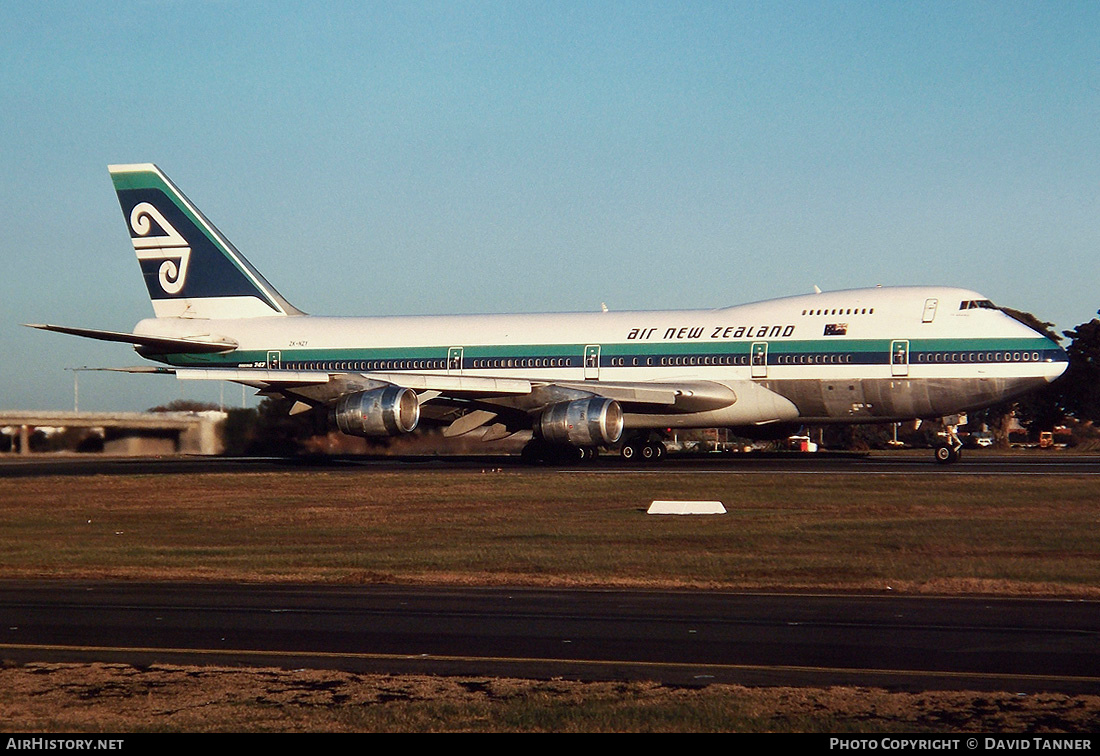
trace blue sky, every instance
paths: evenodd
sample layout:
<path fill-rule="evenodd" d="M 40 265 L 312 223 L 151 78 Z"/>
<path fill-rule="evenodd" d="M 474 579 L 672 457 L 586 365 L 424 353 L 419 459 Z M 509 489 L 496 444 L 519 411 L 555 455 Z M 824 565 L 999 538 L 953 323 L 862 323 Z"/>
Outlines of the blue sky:
<path fill-rule="evenodd" d="M 152 313 L 106 169 L 108 163 L 156 162 L 296 307 L 318 314 L 409 314 L 616 309 L 708 308 L 822 289 L 916 283 L 966 286 L 1067 329 L 1092 318 L 1100 306 L 1097 270 L 1100 245 L 1100 4 L 1093 2 L 718 2 L 714 3 L 576 2 L 5 2 L 0 12 L 0 408 L 68 409 L 73 403 L 72 367 L 140 364 L 130 348 L 20 328 L 25 321 L 127 330 Z M 86 372 L 80 379 L 80 409 L 141 409 L 178 398 L 219 401 L 222 388 L 161 378 Z M 225 401 L 240 404 L 241 388 L 229 386 Z"/>

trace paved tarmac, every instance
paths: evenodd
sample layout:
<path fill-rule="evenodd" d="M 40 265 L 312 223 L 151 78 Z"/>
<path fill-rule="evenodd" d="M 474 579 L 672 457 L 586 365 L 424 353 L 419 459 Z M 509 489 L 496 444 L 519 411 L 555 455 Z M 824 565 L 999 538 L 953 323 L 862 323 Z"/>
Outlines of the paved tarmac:
<path fill-rule="evenodd" d="M 152 458 L 106 457 L 99 455 L 0 455 L 0 479 L 54 475 L 197 474 L 217 472 L 325 471 L 330 472 L 394 471 L 408 469 L 422 469 L 463 471 L 504 468 L 514 471 L 541 471 L 559 469 L 575 472 L 628 472 L 658 474 L 669 472 L 769 474 L 782 473 L 831 474 L 1042 475 L 1100 475 L 1100 455 L 1076 454 L 1060 451 L 1035 451 L 1027 453 L 1001 454 L 984 450 L 966 453 L 961 461 L 952 465 L 935 464 L 930 451 L 926 453 L 751 453 L 695 455 L 671 455 L 659 463 L 627 463 L 610 454 L 590 462 L 573 465 L 524 465 L 517 456 L 327 456 L 282 458 L 177 456 Z"/>
<path fill-rule="evenodd" d="M 660 592 L 497 588 L 461 589 L 388 586 L 347 587 L 225 584 L 148 584 L 59 581 L 0 582 L 0 655 L 15 661 L 86 661 L 336 668 L 360 672 L 480 675 L 591 680 L 651 679 L 684 686 L 720 682 L 753 685 L 871 685 L 897 690 L 952 689 L 1100 693 L 1100 604 L 1092 601 L 766 593 Z"/>

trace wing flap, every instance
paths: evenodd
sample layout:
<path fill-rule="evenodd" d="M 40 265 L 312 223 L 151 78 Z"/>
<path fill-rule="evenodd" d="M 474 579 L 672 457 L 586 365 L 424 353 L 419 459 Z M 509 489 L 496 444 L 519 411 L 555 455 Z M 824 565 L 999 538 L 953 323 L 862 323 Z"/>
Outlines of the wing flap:
<path fill-rule="evenodd" d="M 179 380 L 223 380 L 250 384 L 266 384 L 275 387 L 281 384 L 286 385 L 321 384 L 328 383 L 332 377 L 329 373 L 321 371 L 280 370 L 256 368 L 186 368 L 178 367 L 173 370 Z"/>
<path fill-rule="evenodd" d="M 647 406 L 663 411 L 686 412 L 696 412 L 720 409 L 734 404 L 737 400 L 737 393 L 727 384 L 705 381 L 687 381 L 667 384 L 659 383 L 585 381 L 581 382 L 556 382 L 552 385 L 573 390 L 586 392 L 618 401 L 626 405 L 631 405 L 643 412 Z"/>
<path fill-rule="evenodd" d="M 450 395 L 490 396 L 499 395 L 519 395 L 531 393 L 533 387 L 530 381 L 518 379 L 400 373 L 333 373 L 326 371 L 310 371 L 256 368 L 175 368 L 176 376 L 182 380 L 225 380 L 253 384 L 260 383 L 269 385 L 276 390 L 282 385 L 325 384 L 332 382 L 343 382 L 353 386 L 366 382 L 363 388 L 388 383 L 419 391 L 435 391 Z"/>

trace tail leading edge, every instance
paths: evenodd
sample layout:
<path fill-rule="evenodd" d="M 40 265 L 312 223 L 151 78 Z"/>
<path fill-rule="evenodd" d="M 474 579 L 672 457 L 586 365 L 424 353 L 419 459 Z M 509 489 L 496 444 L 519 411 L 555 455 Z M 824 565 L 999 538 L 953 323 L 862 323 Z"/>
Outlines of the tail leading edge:
<path fill-rule="evenodd" d="M 152 164 L 110 165 L 109 170 L 157 318 L 242 318 L 296 315 L 303 314 L 287 302 L 195 206 L 183 194 L 158 167 Z"/>

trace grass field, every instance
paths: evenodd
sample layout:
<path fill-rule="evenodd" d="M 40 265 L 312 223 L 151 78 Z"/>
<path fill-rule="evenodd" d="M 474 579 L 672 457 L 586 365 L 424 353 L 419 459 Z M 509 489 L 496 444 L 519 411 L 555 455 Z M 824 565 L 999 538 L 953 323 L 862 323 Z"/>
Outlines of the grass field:
<path fill-rule="evenodd" d="M 843 590 L 1091 597 L 1100 596 L 1100 478 L 1087 476 L 824 475 L 724 473 L 515 472 L 353 471 L 0 479 L 0 578 L 57 578 L 483 584 Z M 369 676 L 306 670 L 260 670 L 112 665 L 0 665 L 0 730 L 85 732 L 192 731 L 530 731 L 1093 732 L 1100 728 L 1100 696 L 1021 695 L 958 692 L 898 693 L 867 689 L 754 689 L 720 685 L 688 690 L 654 684 Z M 726 516 L 647 516 L 649 501 L 668 498 L 722 500 Z"/>
<path fill-rule="evenodd" d="M 607 472 L 338 472 L 32 478 L 0 480 L 0 577 L 72 577 L 289 581 L 632 586 L 658 587 L 887 590 L 915 592 L 1100 596 L 1100 478 L 1085 476 L 1022 476 L 860 475 L 638 474 Z M 650 500 L 667 498 L 721 500 L 729 513 L 715 516 L 656 516 L 644 514 Z"/>

